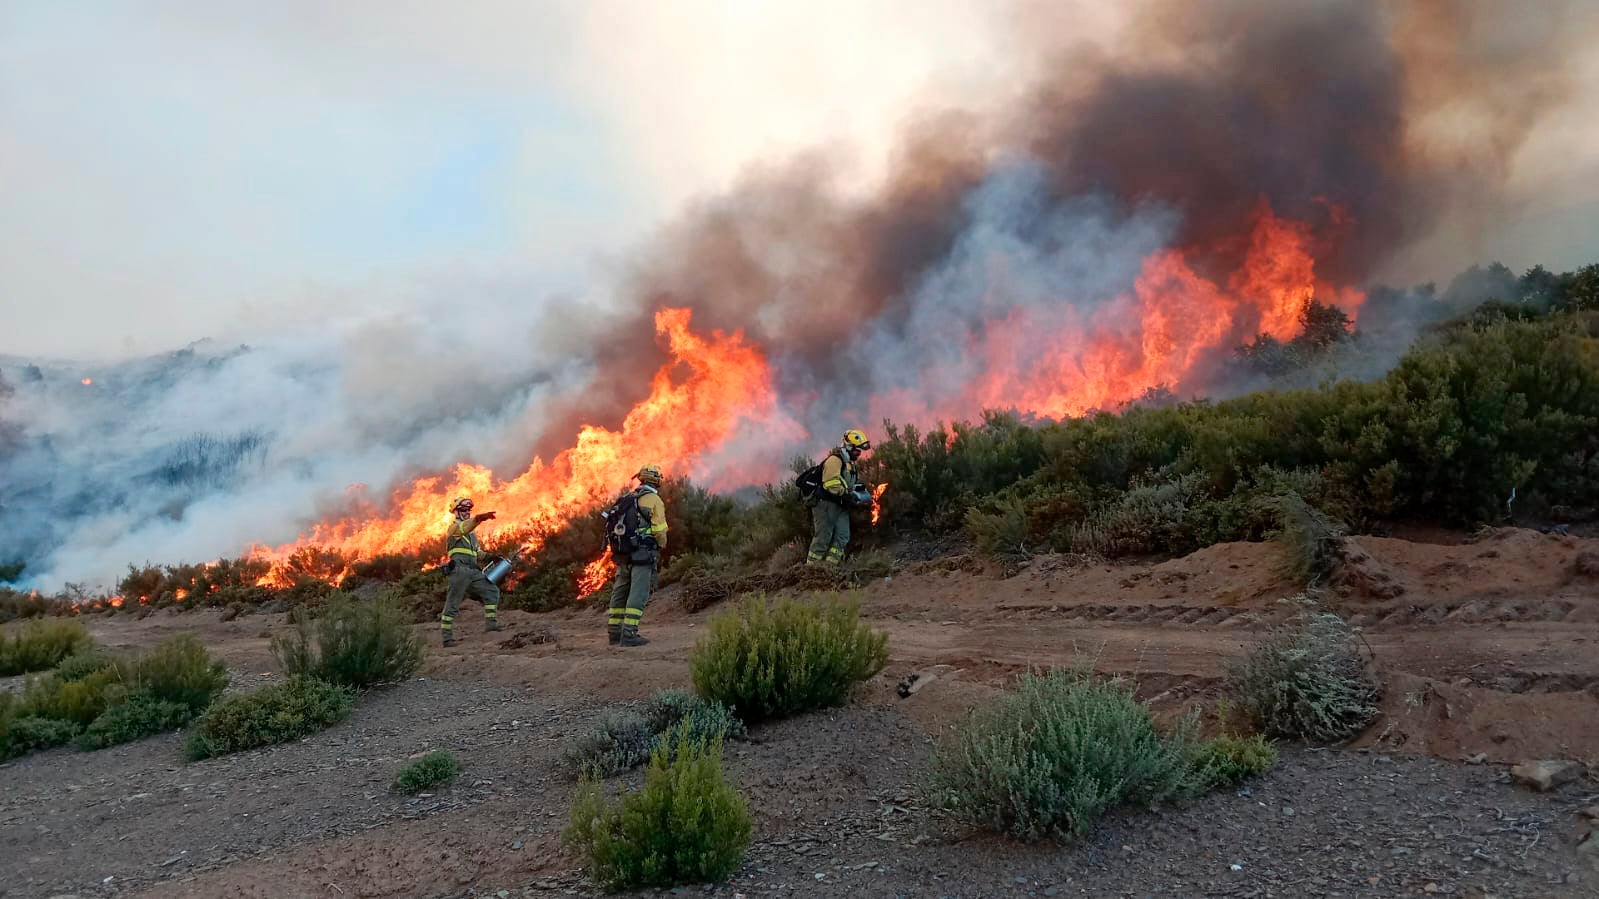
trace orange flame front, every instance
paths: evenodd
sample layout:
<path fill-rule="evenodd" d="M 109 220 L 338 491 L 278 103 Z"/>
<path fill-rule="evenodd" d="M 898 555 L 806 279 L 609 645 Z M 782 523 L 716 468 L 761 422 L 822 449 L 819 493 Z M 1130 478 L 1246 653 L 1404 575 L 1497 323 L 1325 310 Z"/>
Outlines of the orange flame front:
<path fill-rule="evenodd" d="M 585 599 L 597 592 L 610 580 L 617 567 L 609 552 L 605 552 L 587 565 L 578 580 L 578 599 Z"/>
<path fill-rule="evenodd" d="M 879 521 L 881 513 L 880 498 L 889 485 L 885 482 L 878 485 L 873 489 L 871 503 L 871 524 L 875 526 Z"/>
<path fill-rule="evenodd" d="M 738 332 L 700 335 L 690 331 L 690 310 L 664 307 L 654 315 L 657 332 L 665 338 L 671 359 L 654 374 L 649 396 L 630 411 L 618 431 L 585 424 L 572 447 L 558 454 L 547 464 L 537 457 L 523 473 L 509 481 L 499 481 L 485 467 L 461 463 L 446 477 L 424 477 L 395 493 L 391 514 L 365 519 L 352 517 L 318 524 L 296 542 L 274 548 L 254 547 L 252 555 L 275 563 L 267 583 L 286 582 L 284 563 L 295 550 L 309 546 L 327 546 L 351 560 L 407 551 L 432 543 L 442 544 L 450 496 L 473 496 L 477 508 L 497 510 L 498 518 L 478 530 L 486 537 L 533 529 L 536 535 L 548 535 L 628 482 L 641 464 L 656 462 L 675 472 L 690 468 L 701 454 L 722 444 L 742 419 L 761 420 L 774 407 L 770 373 L 765 357 Z M 546 538 L 535 535 L 523 551 L 535 552 Z"/>

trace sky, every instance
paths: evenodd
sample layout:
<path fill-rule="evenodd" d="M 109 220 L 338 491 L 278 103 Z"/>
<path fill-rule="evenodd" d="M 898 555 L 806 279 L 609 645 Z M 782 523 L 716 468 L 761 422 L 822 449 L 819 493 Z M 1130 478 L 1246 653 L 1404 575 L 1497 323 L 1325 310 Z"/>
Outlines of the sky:
<path fill-rule="evenodd" d="M 7 0 L 0 13 L 0 354 L 100 360 L 164 352 L 207 337 L 228 341 L 397 311 L 445 316 L 489 304 L 604 303 L 606 281 L 638 243 L 681 210 L 762 165 L 817 147 L 851 161 L 861 186 L 883 171 L 902 126 L 932 107 L 983 103 L 1019 90 L 1040 42 L 1113 44 L 1125 17 L 1119 4 L 1033 0 L 816 0 L 751 3 L 710 0 L 478 0 L 464 4 L 402 0 L 232 2 Z M 1394 278 L 1439 277 L 1486 254 L 1517 264 L 1578 264 L 1599 242 L 1599 54 L 1590 54 L 1562 125 L 1542 128 L 1520 153 L 1510 180 L 1525 196 L 1499 213 L 1494 232 L 1441 235 L 1395 261 Z"/>
<path fill-rule="evenodd" d="M 761 160 L 818 145 L 853 154 L 864 180 L 887 152 L 890 135 L 930 88 L 944 100 L 1003 74 L 994 54 L 1005 21 L 980 5 L 934 0 L 907 18 L 895 2 L 726 3 L 653 0 L 279 3 L 131 2 L 60 3 L 12 0 L 0 6 L 0 319 L 0 354 L 100 359 L 163 352 L 207 336 L 227 340 L 342 317 L 410 307 L 447 314 L 473 303 L 477 285 L 496 284 L 525 304 L 590 292 L 635 243 L 694 197 L 716 191 Z"/>

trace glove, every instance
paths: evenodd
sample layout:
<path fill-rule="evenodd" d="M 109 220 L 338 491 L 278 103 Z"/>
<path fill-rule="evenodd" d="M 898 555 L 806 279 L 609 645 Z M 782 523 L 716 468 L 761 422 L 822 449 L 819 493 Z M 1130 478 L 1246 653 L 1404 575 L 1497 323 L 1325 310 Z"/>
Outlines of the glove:
<path fill-rule="evenodd" d="M 655 536 L 651 534 L 643 534 L 638 537 L 638 543 L 641 548 L 653 551 L 658 549 L 658 542 Z"/>

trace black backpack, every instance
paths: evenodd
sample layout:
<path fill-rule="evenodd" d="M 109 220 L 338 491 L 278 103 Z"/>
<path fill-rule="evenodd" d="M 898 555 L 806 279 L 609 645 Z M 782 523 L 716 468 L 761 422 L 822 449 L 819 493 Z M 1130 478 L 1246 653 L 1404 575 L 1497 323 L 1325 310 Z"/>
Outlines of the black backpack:
<path fill-rule="evenodd" d="M 820 462 L 807 469 L 795 477 L 795 484 L 802 499 L 808 501 L 818 497 L 822 494 L 822 470 L 827 458 L 833 456 L 842 456 L 836 451 L 832 451 Z"/>
<path fill-rule="evenodd" d="M 638 537 L 641 520 L 637 492 L 629 492 L 623 496 L 612 506 L 601 514 L 607 524 L 606 545 L 615 555 L 628 555 L 640 548 Z"/>

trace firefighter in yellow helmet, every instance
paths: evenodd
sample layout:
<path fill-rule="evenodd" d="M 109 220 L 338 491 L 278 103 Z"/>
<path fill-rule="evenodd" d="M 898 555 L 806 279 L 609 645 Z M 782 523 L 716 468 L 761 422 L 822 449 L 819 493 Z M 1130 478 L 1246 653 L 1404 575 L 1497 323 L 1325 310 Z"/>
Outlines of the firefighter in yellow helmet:
<path fill-rule="evenodd" d="M 464 598 L 469 595 L 483 603 L 488 631 L 499 631 L 502 627 L 497 617 L 500 594 L 498 587 L 485 576 L 479 563 L 480 544 L 474 531 L 482 522 L 494 519 L 497 513 L 491 511 L 474 515 L 472 499 L 460 496 L 452 501 L 450 510 L 454 517 L 448 528 L 446 540 L 448 586 L 446 602 L 441 618 L 442 645 L 449 646 L 455 644 L 454 621 Z"/>
<path fill-rule="evenodd" d="M 813 536 L 807 557 L 807 564 L 837 566 L 842 560 L 850 539 L 849 508 L 858 504 L 862 489 L 855 470 L 862 452 L 872 449 L 870 442 L 862 431 L 852 429 L 845 432 L 840 445 L 832 450 L 822 463 L 820 489 L 812 500 Z"/>
<path fill-rule="evenodd" d="M 608 620 L 608 642 L 626 647 L 641 646 L 650 641 L 638 633 L 641 617 L 656 581 L 661 549 L 665 548 L 668 529 L 665 504 L 659 493 L 663 478 L 659 465 L 649 464 L 640 469 L 635 476 L 640 486 L 624 496 L 604 516 L 608 525 L 607 543 L 617 567 Z"/>

